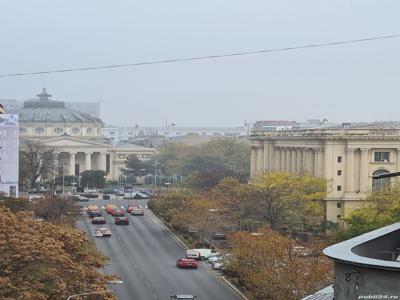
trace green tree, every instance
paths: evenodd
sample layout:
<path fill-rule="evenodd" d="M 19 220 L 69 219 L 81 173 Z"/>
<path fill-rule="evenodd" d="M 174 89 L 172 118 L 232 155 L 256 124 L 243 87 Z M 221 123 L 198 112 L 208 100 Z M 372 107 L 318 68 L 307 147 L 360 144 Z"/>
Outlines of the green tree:
<path fill-rule="evenodd" d="M 91 188 L 96 187 L 101 187 L 105 186 L 105 180 L 106 172 L 101 170 L 88 170 L 81 173 L 81 181 L 80 183 L 82 187 L 87 187 Z"/>
<path fill-rule="evenodd" d="M 347 226 L 345 228 L 338 231 L 338 239 L 343 240 L 348 239 L 362 234 L 400 221 L 400 182 L 396 181 L 389 186 L 380 190 L 369 193 L 366 197 L 362 206 L 352 211 L 350 215 L 343 219 Z"/>
<path fill-rule="evenodd" d="M 148 165 L 141 160 L 139 159 L 137 155 L 132 155 L 127 158 L 126 162 L 126 168 L 122 169 L 125 175 L 129 175 L 140 176 L 147 174 L 151 170 Z"/>
<path fill-rule="evenodd" d="M 324 200 L 326 193 L 326 181 L 320 178 L 304 175 L 298 175 L 286 173 L 272 173 L 261 176 L 252 183 L 257 189 L 255 196 L 257 199 L 259 211 L 263 220 L 267 221 L 271 228 L 277 230 L 286 230 L 290 233 L 305 232 L 311 232 L 320 229 L 324 218 Z"/>

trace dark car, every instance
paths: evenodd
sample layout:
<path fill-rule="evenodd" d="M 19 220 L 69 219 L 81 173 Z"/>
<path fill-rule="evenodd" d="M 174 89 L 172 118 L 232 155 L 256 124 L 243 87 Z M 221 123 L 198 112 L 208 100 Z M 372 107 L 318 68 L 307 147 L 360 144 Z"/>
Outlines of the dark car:
<path fill-rule="evenodd" d="M 106 224 L 106 221 L 104 217 L 93 217 L 92 220 L 92 224 Z"/>
<path fill-rule="evenodd" d="M 101 217 L 103 216 L 101 211 L 99 210 L 92 210 L 88 212 L 88 216 L 91 218 L 97 217 Z"/>
<path fill-rule="evenodd" d="M 115 221 L 115 225 L 129 225 L 129 219 L 126 217 L 117 217 L 113 220 Z"/>
<path fill-rule="evenodd" d="M 112 211 L 112 216 L 117 217 L 123 217 L 125 215 L 124 211 L 119 209 L 116 209 Z"/>

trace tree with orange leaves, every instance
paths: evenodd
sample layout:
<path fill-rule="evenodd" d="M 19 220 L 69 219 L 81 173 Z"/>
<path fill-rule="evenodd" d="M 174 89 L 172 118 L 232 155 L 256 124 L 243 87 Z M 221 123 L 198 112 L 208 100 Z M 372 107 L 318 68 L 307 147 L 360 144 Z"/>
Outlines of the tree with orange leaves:
<path fill-rule="evenodd" d="M 81 293 L 87 291 L 107 292 L 106 283 L 115 276 L 101 274 L 97 269 L 104 266 L 106 258 L 97 251 L 92 243 L 91 244 L 84 233 L 65 225 L 56 225 L 46 222 L 35 220 L 33 215 L 29 212 L 13 213 L 3 206 L 0 207 L 0 299 L 19 299 L 30 300 L 65 299 L 70 295 Z M 115 299 L 113 295 L 105 293 L 104 299 Z"/>
<path fill-rule="evenodd" d="M 329 284 L 332 279 L 332 265 L 329 259 L 322 255 L 323 244 L 317 243 L 308 244 L 305 248 L 297 246 L 294 240 L 289 239 L 275 231 L 265 228 L 258 231 L 257 234 L 246 232 L 238 232 L 230 236 L 233 246 L 233 255 L 228 266 L 228 270 L 237 274 L 240 283 L 246 289 L 253 299 L 274 300 L 286 299 L 290 300 L 300 299 Z"/>

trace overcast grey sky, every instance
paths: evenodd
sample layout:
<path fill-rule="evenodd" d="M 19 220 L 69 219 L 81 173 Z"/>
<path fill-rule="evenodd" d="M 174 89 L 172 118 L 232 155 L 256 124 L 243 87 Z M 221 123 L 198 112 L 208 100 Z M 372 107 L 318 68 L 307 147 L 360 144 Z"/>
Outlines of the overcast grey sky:
<path fill-rule="evenodd" d="M 55 99 L 70 101 L 95 101 L 103 98 L 101 116 L 105 122 L 118 125 L 158 126 L 173 122 L 180 126 L 222 125 L 239 126 L 246 120 L 251 122 L 262 119 L 277 119 L 304 120 L 308 118 L 326 118 L 330 121 L 400 120 L 399 76 L 400 72 L 400 38 L 357 44 L 237 57 L 120 69 L 104 70 L 0 79 L 0 98 L 23 99 L 34 96 L 45 85 Z M 64 68 L 127 63 L 283 47 L 400 33 L 400 1 L 340 0 L 266 1 L 210 0 L 196 1 L 158 0 L 135 1 L 73 0 L 63 1 L 1 0 L 0 5 L 0 74 Z"/>

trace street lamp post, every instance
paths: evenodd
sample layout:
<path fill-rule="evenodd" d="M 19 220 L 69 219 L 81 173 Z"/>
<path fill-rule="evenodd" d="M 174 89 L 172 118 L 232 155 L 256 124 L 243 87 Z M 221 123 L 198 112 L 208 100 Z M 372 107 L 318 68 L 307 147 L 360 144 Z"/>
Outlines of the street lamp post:
<path fill-rule="evenodd" d="M 154 188 L 156 191 L 157 185 L 157 167 L 160 163 L 159 164 L 158 160 L 155 161 L 153 167 L 154 165 Z"/>

